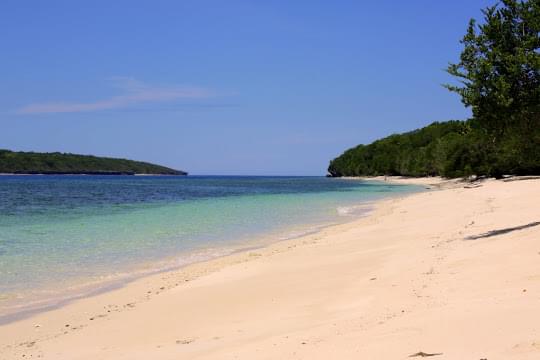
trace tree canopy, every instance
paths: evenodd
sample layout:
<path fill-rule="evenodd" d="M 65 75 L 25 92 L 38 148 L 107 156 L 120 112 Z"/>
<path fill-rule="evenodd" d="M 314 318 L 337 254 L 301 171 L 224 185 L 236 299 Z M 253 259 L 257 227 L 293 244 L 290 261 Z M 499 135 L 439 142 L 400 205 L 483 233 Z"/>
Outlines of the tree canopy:
<path fill-rule="evenodd" d="M 332 160 L 328 170 L 331 176 L 361 176 L 392 175 L 415 176 L 430 176 L 441 175 L 450 177 L 467 175 L 473 172 L 470 166 L 466 166 L 463 162 L 473 162 L 471 149 L 464 144 L 467 134 L 470 130 L 468 123 L 460 121 L 449 121 L 440 123 L 436 122 L 426 127 L 402 134 L 395 134 L 376 141 L 368 145 L 360 145 L 347 151 L 336 159 Z"/>
<path fill-rule="evenodd" d="M 538 172 L 540 167 L 540 28 L 540 0 L 527 1 L 503 0 L 501 3 L 483 10 L 484 20 L 479 26 L 474 18 L 470 21 L 466 34 L 461 42 L 464 46 L 458 63 L 449 65 L 447 71 L 461 81 L 461 86 L 447 85 L 447 88 L 459 94 L 464 104 L 473 110 L 473 125 L 484 134 L 484 149 L 486 156 L 493 165 L 490 171 L 492 175 L 504 172 Z"/>
<path fill-rule="evenodd" d="M 461 42 L 463 46 L 459 62 L 448 66 L 447 71 L 459 81 L 458 85 L 444 85 L 450 90 L 460 95 L 464 105 L 472 108 L 473 118 L 464 122 L 435 123 L 419 130 L 399 135 L 393 135 L 370 144 L 350 149 L 330 163 L 329 172 L 332 176 L 351 175 L 428 175 L 461 176 L 471 174 L 494 176 L 505 174 L 540 174 L 540 0 L 519 1 L 515 0 L 502 0 L 499 4 L 483 9 L 484 20 L 479 24 L 475 19 L 470 20 L 466 33 Z"/>

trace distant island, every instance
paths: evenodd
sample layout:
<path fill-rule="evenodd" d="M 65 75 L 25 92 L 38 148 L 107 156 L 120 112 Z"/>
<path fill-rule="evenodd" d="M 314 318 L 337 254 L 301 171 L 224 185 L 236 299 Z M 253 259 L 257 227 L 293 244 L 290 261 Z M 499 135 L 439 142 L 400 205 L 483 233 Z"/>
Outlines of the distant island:
<path fill-rule="evenodd" d="M 187 172 L 181 171 L 150 163 L 117 158 L 99 157 L 88 155 L 55 152 L 51 153 L 25 152 L 16 152 L 8 150 L 0 150 L 0 173 L 15 174 L 74 174 L 97 175 L 134 175 L 141 174 L 164 175 L 187 175 Z"/>

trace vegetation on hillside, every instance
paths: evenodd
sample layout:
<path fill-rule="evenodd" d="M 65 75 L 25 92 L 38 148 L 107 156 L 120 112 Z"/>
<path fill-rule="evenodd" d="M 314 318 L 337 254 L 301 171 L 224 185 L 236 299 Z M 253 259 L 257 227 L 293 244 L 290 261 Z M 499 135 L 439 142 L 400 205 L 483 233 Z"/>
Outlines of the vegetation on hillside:
<path fill-rule="evenodd" d="M 442 175 L 449 177 L 462 176 L 471 171 L 466 165 L 462 164 L 464 158 L 471 157 L 471 149 L 466 149 L 464 142 L 470 130 L 470 123 L 458 121 L 441 122 L 436 122 L 424 128 L 402 134 L 396 134 L 376 141 L 368 145 L 360 145 L 347 151 L 339 157 L 331 161 L 328 171 L 333 176 L 358 176 L 365 175 L 369 176 L 382 175 L 424 176 Z M 471 158 L 466 162 L 472 162 Z"/>
<path fill-rule="evenodd" d="M 466 34 L 461 42 L 464 46 L 459 62 L 448 67 L 447 71 L 459 80 L 460 85 L 445 85 L 449 90 L 459 94 L 464 105 L 472 108 L 473 118 L 465 122 L 436 123 L 415 131 L 399 135 L 393 135 L 368 145 L 359 145 L 331 161 L 328 171 L 332 176 L 379 175 L 398 175 L 413 176 L 440 175 L 448 177 L 458 177 L 472 174 L 494 176 L 505 174 L 540 174 L 540 0 L 519 1 L 513 0 L 504 0 L 499 4 L 483 10 L 484 20 L 479 26 L 474 19 L 470 21 Z"/>
<path fill-rule="evenodd" d="M 0 173 L 41 174 L 149 174 L 172 175 L 186 175 L 187 173 L 162 166 L 144 162 L 121 159 L 64 153 L 58 153 L 14 152 L 7 150 L 0 150 Z"/>

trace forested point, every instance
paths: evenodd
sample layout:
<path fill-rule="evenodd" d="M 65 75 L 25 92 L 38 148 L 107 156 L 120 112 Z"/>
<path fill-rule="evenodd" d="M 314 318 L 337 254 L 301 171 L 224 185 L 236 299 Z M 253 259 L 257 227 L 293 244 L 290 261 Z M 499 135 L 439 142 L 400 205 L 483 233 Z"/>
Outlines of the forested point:
<path fill-rule="evenodd" d="M 25 174 L 78 174 L 101 175 L 126 175 L 145 174 L 168 175 L 187 175 L 187 173 L 162 166 L 149 163 L 124 159 L 91 156 L 57 152 L 51 153 L 23 152 L 15 152 L 7 150 L 0 150 L 0 173 Z"/>
<path fill-rule="evenodd" d="M 360 145 L 347 151 L 330 162 L 328 170 L 330 176 L 366 176 L 383 175 L 459 177 L 473 175 L 500 177 L 504 175 L 540 175 L 540 0 L 519 1 L 513 0 L 502 0 L 497 5 L 483 9 L 484 20 L 479 24 L 472 18 L 461 42 L 463 49 L 458 63 L 448 65 L 447 72 L 457 80 L 457 84 L 446 84 L 445 88 L 459 95 L 464 105 L 472 110 L 473 117 L 466 121 L 452 121 L 432 124 L 419 130 L 387 137 L 367 145 Z"/>
<path fill-rule="evenodd" d="M 368 145 L 360 145 L 348 150 L 337 158 L 331 161 L 328 171 L 331 176 L 375 176 L 379 175 L 402 176 L 434 176 L 457 177 L 469 174 L 473 172 L 469 165 L 473 162 L 472 156 L 474 143 L 465 144 L 469 139 L 470 123 L 461 121 L 450 121 L 446 122 L 436 122 L 424 128 L 401 134 L 395 134 L 376 141 Z"/>

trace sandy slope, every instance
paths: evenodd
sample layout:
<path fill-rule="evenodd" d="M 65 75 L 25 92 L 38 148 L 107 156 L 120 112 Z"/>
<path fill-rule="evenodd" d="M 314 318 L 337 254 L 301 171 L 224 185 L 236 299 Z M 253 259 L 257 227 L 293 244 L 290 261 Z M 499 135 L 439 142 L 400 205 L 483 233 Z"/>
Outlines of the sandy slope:
<path fill-rule="evenodd" d="M 51 359 L 405 359 L 418 352 L 441 353 L 432 359 L 540 359 L 540 225 L 535 225 L 540 219 L 540 180 L 504 182 L 489 180 L 474 188 L 454 187 L 381 202 L 372 216 L 355 222 L 326 229 L 319 233 L 266 248 L 195 265 L 181 271 L 145 278 L 118 290 L 75 302 L 62 308 L 0 327 L 0 359 L 42 358 Z M 504 234 L 488 231 L 508 229 Z"/>

